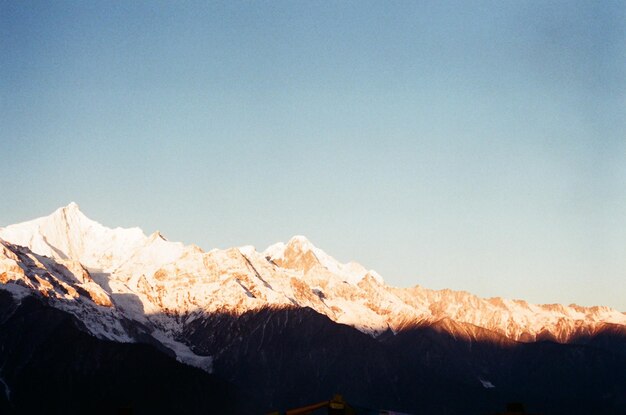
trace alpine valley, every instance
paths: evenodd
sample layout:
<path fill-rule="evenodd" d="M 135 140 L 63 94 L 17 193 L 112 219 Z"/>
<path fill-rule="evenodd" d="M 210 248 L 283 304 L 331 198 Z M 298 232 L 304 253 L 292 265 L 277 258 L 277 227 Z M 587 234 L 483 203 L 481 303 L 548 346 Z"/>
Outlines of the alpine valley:
<path fill-rule="evenodd" d="M 323 401 L 340 392 L 355 408 L 386 409 L 417 414 L 484 414 L 500 412 L 508 402 L 523 402 L 528 412 L 547 414 L 626 414 L 626 314 L 610 308 L 530 304 L 524 301 L 495 298 L 483 299 L 466 292 L 415 287 L 398 288 L 387 285 L 380 275 L 354 262 L 342 264 L 300 235 L 258 251 L 251 246 L 204 252 L 197 246 L 168 241 L 159 231 L 147 236 L 139 229 L 111 229 L 87 218 L 73 202 L 45 217 L 0 228 L 0 413 L 116 413 L 127 410 L 135 414 L 175 413 L 260 414 Z"/>

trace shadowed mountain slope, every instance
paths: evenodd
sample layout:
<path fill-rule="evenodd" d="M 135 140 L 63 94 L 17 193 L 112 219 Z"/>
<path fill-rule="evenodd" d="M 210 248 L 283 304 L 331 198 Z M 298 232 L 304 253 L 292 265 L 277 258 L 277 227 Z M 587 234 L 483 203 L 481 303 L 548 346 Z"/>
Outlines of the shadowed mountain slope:
<path fill-rule="evenodd" d="M 0 387 L 0 412 L 4 414 L 77 414 L 81 413 L 100 414 L 116 414 L 120 408 L 132 408 L 134 414 L 168 414 L 175 413 L 198 414 L 216 413 L 233 414 L 246 412 L 236 404 L 248 401 L 235 394 L 234 386 L 201 370 L 179 363 L 173 358 L 148 345 L 122 343 L 100 340 L 86 333 L 82 324 L 71 315 L 47 305 L 39 299 L 27 296 L 18 305 L 7 292 L 0 291 L 0 376 L 4 390 Z"/>
<path fill-rule="evenodd" d="M 530 304 L 522 300 L 482 299 L 467 292 L 391 287 L 375 272 L 352 262 L 343 265 L 300 235 L 260 252 L 250 246 L 205 252 L 197 247 L 167 241 L 158 231 L 147 237 L 140 229 L 109 229 L 87 218 L 73 203 L 45 217 L 0 229 L 0 409 L 17 412 L 91 412 L 131 405 L 141 413 L 259 413 L 325 400 L 335 393 L 343 393 L 348 401 L 368 407 L 434 414 L 493 413 L 510 401 L 523 401 L 530 412 L 552 414 L 623 414 L 626 407 L 626 315 L 610 308 Z"/>

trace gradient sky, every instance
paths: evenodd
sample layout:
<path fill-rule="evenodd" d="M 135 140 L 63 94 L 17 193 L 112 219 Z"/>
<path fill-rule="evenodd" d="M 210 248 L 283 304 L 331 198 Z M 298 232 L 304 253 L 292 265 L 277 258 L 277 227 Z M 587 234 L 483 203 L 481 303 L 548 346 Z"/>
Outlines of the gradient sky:
<path fill-rule="evenodd" d="M 0 9 L 0 227 L 44 215 L 74 200 L 88 216 L 108 226 L 140 226 L 147 234 L 158 229 L 167 237 L 209 249 L 251 244 L 260 249 L 300 233 L 341 261 L 355 260 L 378 271 L 392 285 L 466 290 L 482 296 L 501 296 L 543 303 L 603 304 L 626 310 L 626 3 L 606 1 L 382 2 L 193 2 L 115 1 L 37 2 L 1 0 Z"/>

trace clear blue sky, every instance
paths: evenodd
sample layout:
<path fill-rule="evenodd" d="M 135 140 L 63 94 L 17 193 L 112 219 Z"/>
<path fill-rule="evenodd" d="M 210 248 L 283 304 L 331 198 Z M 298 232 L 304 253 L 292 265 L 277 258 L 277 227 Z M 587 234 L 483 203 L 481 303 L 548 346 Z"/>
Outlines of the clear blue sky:
<path fill-rule="evenodd" d="M 282 2 L 0 1 L 0 226 L 44 215 L 74 200 L 88 216 L 108 226 L 140 226 L 147 234 L 158 229 L 170 239 L 199 244 L 204 249 L 252 244 L 260 249 L 300 233 L 343 262 L 353 259 L 379 271 L 392 285 L 463 289 L 485 297 L 497 295 L 544 303 L 604 304 L 626 310 L 626 3 L 609 1 L 379 2 Z"/>

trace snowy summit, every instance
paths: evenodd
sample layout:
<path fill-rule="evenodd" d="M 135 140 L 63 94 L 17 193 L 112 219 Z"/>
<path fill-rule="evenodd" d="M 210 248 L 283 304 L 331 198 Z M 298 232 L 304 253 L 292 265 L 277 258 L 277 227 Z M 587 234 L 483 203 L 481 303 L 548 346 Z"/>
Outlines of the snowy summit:
<path fill-rule="evenodd" d="M 157 231 L 147 236 L 139 229 L 107 228 L 84 215 L 76 203 L 71 203 L 48 216 L 0 228 L 0 288 L 10 291 L 17 299 L 27 295 L 45 296 L 56 306 L 77 316 L 95 336 L 120 341 L 136 341 L 138 330 L 176 352 L 179 360 L 210 370 L 210 357 L 198 356 L 185 345 L 176 340 L 189 322 L 203 314 L 218 312 L 237 314 L 269 307 L 308 307 L 336 322 L 350 325 L 374 337 L 386 331 L 396 332 L 404 328 L 441 321 L 452 321 L 445 327 L 464 336 L 478 336 L 483 330 L 518 341 L 533 341 L 547 337 L 565 342 L 573 336 L 598 330 L 607 325 L 626 326 L 626 315 L 610 308 L 530 304 L 523 301 L 497 298 L 483 299 L 468 293 L 448 290 L 435 291 L 420 287 L 398 288 L 388 286 L 378 274 L 354 262 L 342 264 L 302 236 L 295 236 L 285 243 L 279 242 L 260 252 L 250 246 L 205 252 L 197 247 L 169 241 Z M 128 330 L 129 322 L 134 322 L 140 329 Z"/>

